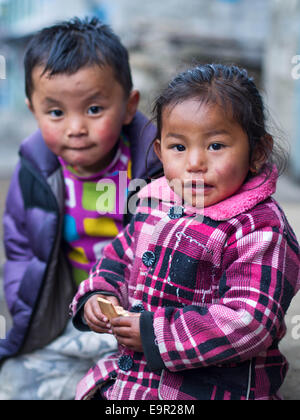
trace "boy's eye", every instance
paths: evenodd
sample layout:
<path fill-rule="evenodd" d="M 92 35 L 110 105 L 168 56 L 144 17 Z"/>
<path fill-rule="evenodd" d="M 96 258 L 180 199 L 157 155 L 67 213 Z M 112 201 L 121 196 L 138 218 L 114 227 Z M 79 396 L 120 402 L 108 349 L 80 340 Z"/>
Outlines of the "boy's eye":
<path fill-rule="evenodd" d="M 94 115 L 99 114 L 102 110 L 103 108 L 99 106 L 93 106 L 89 108 L 88 113 L 92 115 Z"/>
<path fill-rule="evenodd" d="M 218 143 L 215 143 L 210 145 L 210 149 L 214 151 L 217 151 L 222 149 L 223 145 Z"/>
<path fill-rule="evenodd" d="M 63 116 L 63 111 L 56 109 L 58 110 L 53 110 L 49 112 L 50 116 L 55 118 L 59 118 Z"/>

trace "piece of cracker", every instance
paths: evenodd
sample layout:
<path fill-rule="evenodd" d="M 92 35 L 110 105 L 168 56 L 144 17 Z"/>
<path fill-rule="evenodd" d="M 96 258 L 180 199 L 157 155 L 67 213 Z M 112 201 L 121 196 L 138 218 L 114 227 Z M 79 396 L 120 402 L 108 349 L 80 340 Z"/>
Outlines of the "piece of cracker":
<path fill-rule="evenodd" d="M 123 308 L 119 306 L 115 306 L 113 303 L 106 299 L 99 297 L 97 299 L 102 313 L 107 317 L 110 322 L 112 318 L 116 318 L 122 316 L 129 316 L 128 312 Z"/>

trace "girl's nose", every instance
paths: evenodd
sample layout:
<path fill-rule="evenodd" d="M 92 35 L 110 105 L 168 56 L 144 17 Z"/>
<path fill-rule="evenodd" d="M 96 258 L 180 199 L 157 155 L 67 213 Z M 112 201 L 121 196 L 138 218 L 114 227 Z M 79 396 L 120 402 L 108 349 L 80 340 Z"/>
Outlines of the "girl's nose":
<path fill-rule="evenodd" d="M 201 172 L 206 172 L 207 170 L 207 164 L 204 153 L 200 151 L 191 151 L 191 152 L 188 157 L 187 167 L 187 171 L 190 172 L 196 173 Z"/>
<path fill-rule="evenodd" d="M 78 116 L 77 116 L 69 119 L 68 123 L 67 132 L 68 137 L 80 137 L 86 135 L 87 135 L 87 129 L 84 118 L 82 118 Z"/>

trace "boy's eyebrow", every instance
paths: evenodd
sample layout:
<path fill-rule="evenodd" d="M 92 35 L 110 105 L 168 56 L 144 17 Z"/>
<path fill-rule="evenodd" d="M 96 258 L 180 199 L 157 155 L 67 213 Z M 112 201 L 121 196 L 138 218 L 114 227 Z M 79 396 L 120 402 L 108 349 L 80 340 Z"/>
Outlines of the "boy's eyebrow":
<path fill-rule="evenodd" d="M 87 100 L 85 101 L 91 101 L 99 99 L 101 99 L 105 98 L 105 95 L 99 91 L 98 91 L 94 93 L 93 93 L 85 99 Z"/>
<path fill-rule="evenodd" d="M 48 97 L 46 97 L 43 102 L 47 105 L 59 105 L 61 104 L 58 100 Z"/>
<path fill-rule="evenodd" d="M 84 100 L 85 102 L 89 102 L 105 98 L 105 96 L 100 92 L 96 92 L 94 93 L 93 93 L 85 99 Z M 58 100 L 50 97 L 46 97 L 43 101 L 45 105 L 50 106 L 55 106 L 53 105 L 59 106 L 57 105 L 61 106 L 63 104 Z"/>

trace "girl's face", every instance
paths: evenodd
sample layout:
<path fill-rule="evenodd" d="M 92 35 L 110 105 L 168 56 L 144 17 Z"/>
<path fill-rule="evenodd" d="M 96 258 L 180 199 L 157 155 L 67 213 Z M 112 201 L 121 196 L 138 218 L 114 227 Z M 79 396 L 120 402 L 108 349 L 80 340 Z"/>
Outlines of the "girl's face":
<path fill-rule="evenodd" d="M 163 164 L 165 175 L 173 189 L 186 202 L 194 207 L 208 207 L 222 201 L 235 193 L 244 183 L 250 168 L 250 151 L 248 137 L 240 125 L 226 115 L 219 105 L 203 104 L 193 98 L 182 103 L 163 110 L 161 139 L 155 142 L 155 151 Z"/>
<path fill-rule="evenodd" d="M 73 75 L 59 74 L 51 77 L 47 74 L 41 76 L 44 67 L 36 67 L 33 72 L 34 91 L 31 100 L 27 102 L 30 109 L 34 114 L 41 130 L 46 144 L 54 154 L 61 157 L 70 165 L 76 168 L 80 175 L 87 176 L 98 172 L 107 167 L 113 158 L 114 149 L 119 139 L 123 125 L 129 124 L 135 115 L 139 99 L 138 91 L 132 91 L 129 98 L 125 97 L 124 89 L 116 80 L 112 69 L 108 66 L 100 67 L 95 65 L 81 69 Z"/>

